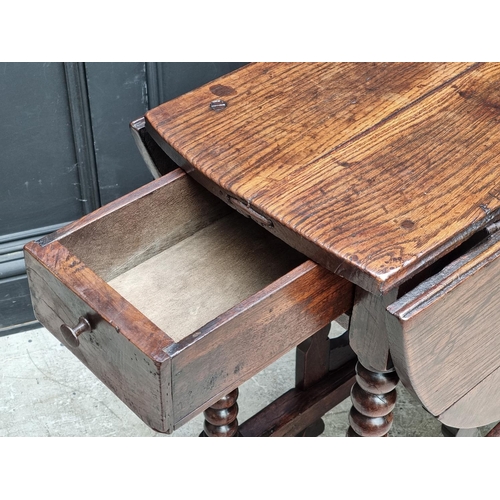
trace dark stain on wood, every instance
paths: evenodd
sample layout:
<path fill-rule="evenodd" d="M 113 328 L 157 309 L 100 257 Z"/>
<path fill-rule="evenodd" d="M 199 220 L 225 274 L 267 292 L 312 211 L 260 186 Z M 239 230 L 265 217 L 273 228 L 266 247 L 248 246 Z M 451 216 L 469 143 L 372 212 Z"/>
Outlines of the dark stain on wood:
<path fill-rule="evenodd" d="M 221 97 L 232 96 L 237 94 L 237 91 L 233 88 L 229 86 L 225 85 L 218 84 L 210 86 L 210 92 L 217 96 Z"/>

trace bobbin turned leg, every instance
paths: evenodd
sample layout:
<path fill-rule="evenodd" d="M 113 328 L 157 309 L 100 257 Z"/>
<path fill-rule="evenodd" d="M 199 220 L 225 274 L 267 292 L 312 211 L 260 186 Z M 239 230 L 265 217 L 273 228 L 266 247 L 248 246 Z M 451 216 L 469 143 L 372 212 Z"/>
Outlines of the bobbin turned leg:
<path fill-rule="evenodd" d="M 392 411 L 396 401 L 396 386 L 399 379 L 394 369 L 386 372 L 373 372 L 366 369 L 358 362 L 356 366 L 356 382 L 351 391 L 351 400 L 353 404 L 349 416 L 350 427 L 347 432 L 347 437 L 386 437 L 388 432 L 392 425 L 393 419 Z"/>
<path fill-rule="evenodd" d="M 240 390 L 236 389 L 205 410 L 204 415 L 205 419 L 204 424 L 204 429 L 200 435 L 202 437 L 231 437 L 238 436 L 238 423 L 237 416 L 238 412 L 237 397 Z"/>

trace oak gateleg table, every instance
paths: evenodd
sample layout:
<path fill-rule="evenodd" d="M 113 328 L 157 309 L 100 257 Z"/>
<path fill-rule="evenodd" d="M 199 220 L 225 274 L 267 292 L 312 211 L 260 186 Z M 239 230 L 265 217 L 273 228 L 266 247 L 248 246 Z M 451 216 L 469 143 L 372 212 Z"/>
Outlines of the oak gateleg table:
<path fill-rule="evenodd" d="M 151 427 L 168 433 L 201 411 L 205 412 L 205 435 L 311 435 L 321 433 L 320 416 L 348 395 L 356 359 L 356 382 L 352 388 L 349 436 L 385 436 L 390 430 L 398 380 L 445 426 L 468 430 L 500 420 L 500 160 L 500 65 L 485 63 L 253 63 L 162 105 L 132 124 L 133 135 L 157 181 L 25 248 L 36 316 Z M 237 385 L 297 345 L 297 387 L 251 421 L 237 426 Z M 185 286 L 186 275 L 165 279 L 164 262 L 176 262 L 190 276 L 198 276 L 191 289 L 200 290 L 197 300 L 228 294 L 224 304 L 200 307 L 209 316 L 192 319 L 190 298 L 176 299 Z M 339 316 L 348 319 L 348 333 L 335 343 L 327 339 L 328 323 Z M 165 299 L 164 282 L 180 282 L 171 298 Z M 170 332 L 174 311 L 180 318 Z"/>

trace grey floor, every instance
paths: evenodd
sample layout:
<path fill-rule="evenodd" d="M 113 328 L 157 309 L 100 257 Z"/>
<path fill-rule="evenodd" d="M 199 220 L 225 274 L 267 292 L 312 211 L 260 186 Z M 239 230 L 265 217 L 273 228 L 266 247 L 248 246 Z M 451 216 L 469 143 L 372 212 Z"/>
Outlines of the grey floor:
<path fill-rule="evenodd" d="M 155 432 L 148 427 L 133 413 L 44 328 L 0 337 L 0 436 L 140 436 L 169 437 Z M 243 421 L 268 404 L 292 387 L 294 382 L 294 352 L 292 351 L 240 387 L 239 408 L 239 421 Z M 440 436 L 440 424 L 423 409 L 402 387 L 398 386 L 398 400 L 392 434 L 394 436 Z M 326 430 L 322 436 L 344 436 L 346 430 L 349 401 L 345 401 L 325 415 Z M 202 426 L 202 415 L 199 415 L 175 432 L 170 437 L 197 436 Z"/>

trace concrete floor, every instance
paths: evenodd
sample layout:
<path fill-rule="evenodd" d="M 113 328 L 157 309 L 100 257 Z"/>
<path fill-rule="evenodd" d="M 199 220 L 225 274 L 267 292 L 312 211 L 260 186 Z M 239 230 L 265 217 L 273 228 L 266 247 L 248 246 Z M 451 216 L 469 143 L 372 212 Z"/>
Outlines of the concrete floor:
<path fill-rule="evenodd" d="M 170 436 L 157 433 L 150 429 L 89 371 L 58 341 L 45 328 L 0 337 L 0 436 L 145 436 L 164 437 L 197 436 L 202 428 L 202 414 L 196 417 Z M 242 422 L 294 386 L 294 351 L 292 351 L 240 387 L 239 408 L 239 421 Z M 421 407 L 400 385 L 393 428 L 391 432 L 392 436 L 440 436 L 440 424 Z M 323 436 L 344 436 L 347 424 L 347 413 L 351 404 L 346 400 L 327 414 L 324 419 L 326 426 Z"/>

